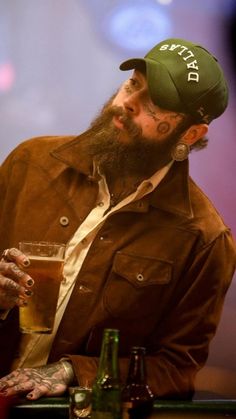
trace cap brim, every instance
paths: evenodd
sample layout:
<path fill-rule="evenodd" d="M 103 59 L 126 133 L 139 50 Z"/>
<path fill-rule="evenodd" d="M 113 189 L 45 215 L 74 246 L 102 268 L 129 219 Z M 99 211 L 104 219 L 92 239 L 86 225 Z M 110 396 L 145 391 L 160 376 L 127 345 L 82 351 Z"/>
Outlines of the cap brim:
<path fill-rule="evenodd" d="M 165 66 L 161 63 L 156 60 L 145 58 L 134 58 L 128 60 L 121 63 L 120 68 L 123 71 L 134 69 L 142 69 L 146 67 L 147 82 L 150 96 L 154 104 L 164 109 L 180 112 L 185 112 L 186 109 L 178 93 L 178 91 L 170 74 Z"/>

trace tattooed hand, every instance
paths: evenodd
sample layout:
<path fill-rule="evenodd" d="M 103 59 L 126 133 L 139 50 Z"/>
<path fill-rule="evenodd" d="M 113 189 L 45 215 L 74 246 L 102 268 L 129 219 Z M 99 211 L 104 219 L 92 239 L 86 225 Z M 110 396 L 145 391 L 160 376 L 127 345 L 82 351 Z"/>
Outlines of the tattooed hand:
<path fill-rule="evenodd" d="M 72 381 L 74 375 L 72 365 L 67 361 L 62 361 L 37 368 L 21 368 L 17 369 L 8 375 L 0 379 L 0 395 L 9 396 L 25 394 L 28 399 L 35 400 L 43 396 L 57 396 L 63 394 L 66 390 L 68 386 Z M 64 365 L 66 362 L 66 368 Z"/>
<path fill-rule="evenodd" d="M 10 309 L 16 305 L 22 306 L 27 304 L 27 298 L 33 293 L 30 289 L 34 283 L 33 279 L 21 269 L 28 266 L 30 262 L 26 256 L 19 250 L 14 248 L 12 248 L 4 251 L 0 260 L 0 309 L 5 310 Z"/>

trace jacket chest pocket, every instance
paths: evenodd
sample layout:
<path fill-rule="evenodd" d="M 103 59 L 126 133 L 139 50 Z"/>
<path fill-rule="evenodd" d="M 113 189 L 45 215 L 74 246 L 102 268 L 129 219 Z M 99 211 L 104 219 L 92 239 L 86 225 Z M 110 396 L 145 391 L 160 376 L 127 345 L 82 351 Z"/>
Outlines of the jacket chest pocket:
<path fill-rule="evenodd" d="M 117 252 L 114 261 L 113 266 L 104 291 L 104 303 L 105 307 L 112 315 L 116 317 L 137 318 L 146 316 L 161 310 L 162 299 L 167 292 L 169 293 L 170 284 L 172 275 L 172 263 L 171 261 L 150 257 L 146 257 L 130 254 L 123 252 Z"/>

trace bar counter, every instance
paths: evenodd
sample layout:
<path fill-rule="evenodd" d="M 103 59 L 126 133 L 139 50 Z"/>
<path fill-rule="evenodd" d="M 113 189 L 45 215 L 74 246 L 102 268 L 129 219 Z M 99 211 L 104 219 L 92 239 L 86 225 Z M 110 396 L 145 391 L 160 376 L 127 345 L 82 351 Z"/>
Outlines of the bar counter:
<path fill-rule="evenodd" d="M 157 400 L 154 402 L 153 413 L 150 419 L 176 419 L 217 418 L 236 418 L 236 399 L 227 399 L 214 394 L 200 392 L 195 395 L 191 401 L 183 401 Z M 9 419 L 68 419 L 68 407 L 69 409 L 68 397 L 55 397 L 51 398 L 43 398 L 36 401 L 29 401 L 23 400 L 12 408 L 10 412 Z"/>

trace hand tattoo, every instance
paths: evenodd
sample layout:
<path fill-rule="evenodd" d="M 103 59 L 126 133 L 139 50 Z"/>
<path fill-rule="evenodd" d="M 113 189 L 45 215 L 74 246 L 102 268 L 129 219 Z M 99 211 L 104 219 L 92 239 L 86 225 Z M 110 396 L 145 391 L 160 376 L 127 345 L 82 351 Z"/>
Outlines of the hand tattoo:
<path fill-rule="evenodd" d="M 8 395 L 22 394 L 26 393 L 28 398 L 35 400 L 42 396 L 47 396 L 60 395 L 64 393 L 71 380 L 71 378 L 65 369 L 62 362 L 55 363 L 36 368 L 21 368 L 14 371 L 10 374 L 0 380 L 0 392 L 5 395 L 10 396 Z"/>

